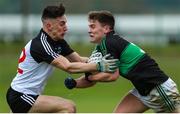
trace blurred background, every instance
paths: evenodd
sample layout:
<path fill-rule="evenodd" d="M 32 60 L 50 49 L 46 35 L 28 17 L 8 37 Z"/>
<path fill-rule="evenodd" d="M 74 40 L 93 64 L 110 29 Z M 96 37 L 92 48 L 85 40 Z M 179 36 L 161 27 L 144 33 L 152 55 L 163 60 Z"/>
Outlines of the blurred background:
<path fill-rule="evenodd" d="M 24 46 L 26 42 L 35 37 L 41 28 L 41 13 L 44 7 L 48 5 L 57 5 L 62 2 L 66 7 L 66 13 L 68 21 L 68 32 L 66 36 L 66 39 L 74 50 L 84 56 L 89 56 L 94 46 L 95 45 L 89 43 L 88 36 L 88 26 L 87 15 L 90 10 L 109 10 L 114 14 L 116 21 L 115 29 L 122 37 L 140 46 L 158 62 L 161 69 L 167 74 L 176 82 L 179 87 L 180 83 L 180 32 L 180 0 L 0 0 L 0 72 L 0 112 L 4 113 L 9 112 L 9 108 L 6 102 L 5 94 L 12 80 L 15 75 L 21 50 Z M 66 76 L 71 75 L 56 69 L 52 76 L 49 80 L 43 94 L 59 96 L 73 100 L 77 106 L 77 112 L 83 112 L 87 113 L 96 112 L 112 112 L 116 105 L 125 94 L 133 87 L 130 82 L 121 77 L 116 82 L 108 83 L 99 83 L 93 88 L 68 90 L 64 87 L 63 82 Z M 80 74 L 74 75 L 72 75 L 75 78 L 80 76 Z M 152 112 L 151 110 L 146 112 Z"/>

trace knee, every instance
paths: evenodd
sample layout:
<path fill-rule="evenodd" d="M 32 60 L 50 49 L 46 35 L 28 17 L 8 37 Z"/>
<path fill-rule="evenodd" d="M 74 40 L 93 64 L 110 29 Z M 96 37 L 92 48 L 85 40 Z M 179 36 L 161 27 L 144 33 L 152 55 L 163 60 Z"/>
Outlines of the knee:
<path fill-rule="evenodd" d="M 69 100 L 68 102 L 67 102 L 63 105 L 65 112 L 70 113 L 75 113 L 76 111 L 76 107 L 74 102 Z"/>
<path fill-rule="evenodd" d="M 74 102 L 70 101 L 71 102 L 67 105 L 68 109 L 68 112 L 71 113 L 75 113 L 76 111 L 76 107 Z"/>

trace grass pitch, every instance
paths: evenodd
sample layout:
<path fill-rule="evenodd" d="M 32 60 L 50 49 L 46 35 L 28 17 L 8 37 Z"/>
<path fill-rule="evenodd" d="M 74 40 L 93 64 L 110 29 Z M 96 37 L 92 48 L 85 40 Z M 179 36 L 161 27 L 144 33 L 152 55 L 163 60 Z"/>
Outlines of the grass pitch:
<path fill-rule="evenodd" d="M 97 84 L 93 87 L 85 89 L 76 89 L 70 90 L 66 89 L 63 83 L 65 78 L 69 75 L 69 74 L 62 71 L 58 69 L 56 69 L 53 74 L 50 78 L 43 94 L 50 95 L 58 96 L 73 100 L 76 104 L 77 108 L 77 112 L 82 113 L 94 113 L 92 112 L 101 113 L 111 113 L 115 107 L 118 103 L 129 90 L 133 87 L 131 83 L 125 79 L 121 77 L 115 82 L 109 83 L 99 83 Z M 11 81 L 15 75 L 16 73 L 17 65 L 21 50 L 24 46 L 24 44 L 0 44 L 0 100 L 0 113 L 7 113 L 9 112 L 9 108 L 6 102 L 6 92 L 9 86 Z M 172 46 L 162 47 L 150 47 L 142 46 L 144 50 L 150 54 L 157 62 L 163 71 L 167 74 L 176 82 L 179 87 L 180 85 L 180 69 L 179 71 L 180 65 L 180 45 L 170 45 Z M 78 45 L 72 45 L 73 48 L 82 55 L 87 56 L 89 56 L 92 49 L 93 49 L 93 45 L 82 45 L 76 44 Z M 76 75 L 71 75 L 74 77 L 79 77 L 80 74 L 74 74 Z M 147 112 L 151 112 L 151 109 L 150 111 Z"/>

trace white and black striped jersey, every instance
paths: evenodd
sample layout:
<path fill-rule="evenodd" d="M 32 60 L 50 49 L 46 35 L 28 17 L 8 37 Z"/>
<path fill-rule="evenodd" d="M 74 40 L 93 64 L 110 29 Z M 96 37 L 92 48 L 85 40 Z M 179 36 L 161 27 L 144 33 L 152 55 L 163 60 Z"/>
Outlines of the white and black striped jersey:
<path fill-rule="evenodd" d="M 36 95 L 40 95 L 43 90 L 45 85 L 48 78 L 52 72 L 53 71 L 53 67 L 50 63 L 56 58 L 60 55 L 61 55 L 65 56 L 70 54 L 74 52 L 73 51 L 70 47 L 65 40 L 63 40 L 55 41 L 50 38 L 50 36 L 41 29 L 41 30 L 37 37 L 36 37 L 28 42 L 22 51 L 19 61 L 18 68 L 16 76 L 13 80 L 11 84 L 11 87 L 15 90 L 22 93 Z"/>

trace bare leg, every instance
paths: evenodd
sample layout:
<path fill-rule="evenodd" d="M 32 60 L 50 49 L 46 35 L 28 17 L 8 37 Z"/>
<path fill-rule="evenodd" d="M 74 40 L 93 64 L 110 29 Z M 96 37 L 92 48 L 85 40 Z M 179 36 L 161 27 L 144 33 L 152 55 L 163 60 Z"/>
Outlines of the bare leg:
<path fill-rule="evenodd" d="M 148 106 L 147 108 L 137 97 L 130 93 L 128 93 L 124 98 L 117 106 L 114 111 L 114 113 L 141 113 L 147 110 L 148 110 Z"/>
<path fill-rule="evenodd" d="M 55 113 L 59 112 L 74 113 L 76 112 L 75 105 L 72 101 L 59 97 L 54 96 L 50 96 L 40 95 L 37 99 L 32 107 L 29 111 L 29 113 L 35 113 L 33 112 L 40 113 Z"/>

